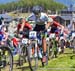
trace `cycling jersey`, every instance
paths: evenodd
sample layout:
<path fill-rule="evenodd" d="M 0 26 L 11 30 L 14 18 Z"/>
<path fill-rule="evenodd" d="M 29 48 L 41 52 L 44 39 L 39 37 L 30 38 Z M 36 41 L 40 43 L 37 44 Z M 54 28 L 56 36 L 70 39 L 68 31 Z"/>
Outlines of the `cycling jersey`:
<path fill-rule="evenodd" d="M 24 34 L 23 32 L 23 37 L 29 38 L 29 30 L 32 30 L 32 26 L 27 22 L 26 21 L 23 29 Z M 17 29 L 18 34 L 21 28 L 22 24 L 18 24 Z"/>
<path fill-rule="evenodd" d="M 41 13 L 39 17 L 35 17 L 37 16 L 33 13 L 25 20 L 30 21 L 34 21 L 36 23 L 34 24 L 42 25 L 46 23 L 44 22 L 52 22 L 53 21 L 52 18 L 48 17 L 46 13 Z"/>
<path fill-rule="evenodd" d="M 25 22 L 24 28 L 29 28 L 27 29 L 32 30 L 32 26 L 27 22 Z M 19 23 L 17 27 L 18 32 L 21 28 L 22 24 Z M 23 28 L 23 30 L 24 30 L 24 29 Z"/>
<path fill-rule="evenodd" d="M 40 13 L 40 16 L 39 17 L 35 17 L 37 16 L 33 13 L 25 20 L 30 21 L 34 21 L 34 25 L 35 23 L 36 25 L 33 30 L 36 31 L 44 31 L 45 29 L 45 24 L 48 22 L 53 22 L 53 19 L 49 17 L 48 17 L 46 13 Z"/>

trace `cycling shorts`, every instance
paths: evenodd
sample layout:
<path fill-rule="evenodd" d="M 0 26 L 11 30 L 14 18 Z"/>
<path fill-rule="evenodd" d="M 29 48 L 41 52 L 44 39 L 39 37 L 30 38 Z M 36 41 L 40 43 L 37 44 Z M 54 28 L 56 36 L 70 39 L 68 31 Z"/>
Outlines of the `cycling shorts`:
<path fill-rule="evenodd" d="M 36 24 L 36 25 L 33 30 L 39 33 L 41 30 L 42 32 L 41 36 L 44 37 L 48 36 L 46 34 L 45 28 L 45 24 L 41 25 Z"/>

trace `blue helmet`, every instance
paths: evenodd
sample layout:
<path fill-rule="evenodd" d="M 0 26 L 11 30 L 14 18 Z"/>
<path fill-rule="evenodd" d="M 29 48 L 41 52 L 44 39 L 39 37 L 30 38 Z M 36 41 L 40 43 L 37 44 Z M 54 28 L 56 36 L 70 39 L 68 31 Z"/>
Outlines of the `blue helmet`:
<path fill-rule="evenodd" d="M 43 10 L 41 6 L 35 5 L 37 6 L 33 6 L 32 11 L 34 14 L 40 14 L 38 13 L 42 12 L 42 10 Z"/>

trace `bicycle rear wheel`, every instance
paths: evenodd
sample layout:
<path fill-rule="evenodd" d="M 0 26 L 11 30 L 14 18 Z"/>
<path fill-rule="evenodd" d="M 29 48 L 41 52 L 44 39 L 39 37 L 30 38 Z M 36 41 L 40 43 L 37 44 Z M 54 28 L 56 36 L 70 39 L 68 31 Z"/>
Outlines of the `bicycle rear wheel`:
<path fill-rule="evenodd" d="M 19 66 L 23 65 L 23 62 L 24 64 L 27 60 L 26 61 L 27 53 L 27 47 L 23 46 L 21 49 L 21 52 L 19 56 Z"/>
<path fill-rule="evenodd" d="M 5 46 L 0 46 L 0 71 L 13 71 L 13 56 L 11 51 L 9 47 Z"/>

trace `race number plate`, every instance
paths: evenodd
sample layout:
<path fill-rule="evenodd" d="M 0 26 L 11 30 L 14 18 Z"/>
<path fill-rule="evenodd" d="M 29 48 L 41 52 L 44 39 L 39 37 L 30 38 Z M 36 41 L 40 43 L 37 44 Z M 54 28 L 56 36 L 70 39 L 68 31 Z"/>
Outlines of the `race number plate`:
<path fill-rule="evenodd" d="M 24 38 L 22 40 L 22 44 L 27 44 L 28 43 L 28 39 Z"/>
<path fill-rule="evenodd" d="M 55 38 L 55 34 L 53 33 L 54 34 L 50 34 L 49 38 Z"/>
<path fill-rule="evenodd" d="M 33 39 L 37 38 L 37 34 L 36 31 L 30 31 L 29 34 L 29 38 Z"/>

